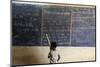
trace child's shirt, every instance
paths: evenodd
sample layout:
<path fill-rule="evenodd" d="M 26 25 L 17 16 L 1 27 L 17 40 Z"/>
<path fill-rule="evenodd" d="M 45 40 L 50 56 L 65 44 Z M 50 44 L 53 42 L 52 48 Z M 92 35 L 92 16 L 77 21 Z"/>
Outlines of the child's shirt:
<path fill-rule="evenodd" d="M 60 56 L 57 50 L 51 50 L 49 53 L 48 58 L 50 58 L 50 63 L 57 63 L 60 57 Z"/>

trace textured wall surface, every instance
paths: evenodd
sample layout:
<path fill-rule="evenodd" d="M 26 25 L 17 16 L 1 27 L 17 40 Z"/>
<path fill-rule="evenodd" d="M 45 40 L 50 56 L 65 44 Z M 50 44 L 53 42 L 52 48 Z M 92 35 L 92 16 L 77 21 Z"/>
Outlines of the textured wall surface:
<path fill-rule="evenodd" d="M 11 50 L 13 50 L 12 54 L 13 58 L 13 64 L 17 65 L 21 65 L 26 64 L 24 65 L 29 64 L 48 64 L 49 62 L 48 56 L 49 48 L 50 47 L 46 47 L 42 46 L 44 47 L 40 46 L 42 47 L 37 46 L 31 47 L 25 47 L 21 46 L 23 47 L 19 46 L 21 47 L 13 47 L 13 49 Z M 59 62 L 59 63 L 66 62 L 70 62 L 85 61 L 95 61 L 95 48 L 93 47 L 57 47 L 57 49 L 59 52 L 61 56 L 61 58 Z"/>

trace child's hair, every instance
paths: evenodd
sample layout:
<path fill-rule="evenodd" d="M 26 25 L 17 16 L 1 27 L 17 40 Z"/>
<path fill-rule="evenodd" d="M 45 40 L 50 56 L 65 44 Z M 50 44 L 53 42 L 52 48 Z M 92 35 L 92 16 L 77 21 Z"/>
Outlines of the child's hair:
<path fill-rule="evenodd" d="M 51 42 L 51 44 L 50 49 L 56 50 L 55 49 L 57 45 L 57 43 L 55 42 Z"/>

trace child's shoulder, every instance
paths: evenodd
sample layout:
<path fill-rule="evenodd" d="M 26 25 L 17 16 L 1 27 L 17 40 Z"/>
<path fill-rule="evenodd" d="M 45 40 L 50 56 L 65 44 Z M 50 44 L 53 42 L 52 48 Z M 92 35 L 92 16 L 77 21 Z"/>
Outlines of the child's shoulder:
<path fill-rule="evenodd" d="M 58 53 L 58 50 L 52 50 L 49 52 L 54 52 Z"/>

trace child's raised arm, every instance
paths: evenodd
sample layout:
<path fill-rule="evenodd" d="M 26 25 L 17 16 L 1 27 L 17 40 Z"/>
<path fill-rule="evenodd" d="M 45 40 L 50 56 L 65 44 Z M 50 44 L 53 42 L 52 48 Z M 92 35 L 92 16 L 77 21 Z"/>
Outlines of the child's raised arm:
<path fill-rule="evenodd" d="M 47 40 L 50 47 L 51 45 L 51 44 L 50 40 L 48 36 L 48 34 L 46 34 Z"/>

